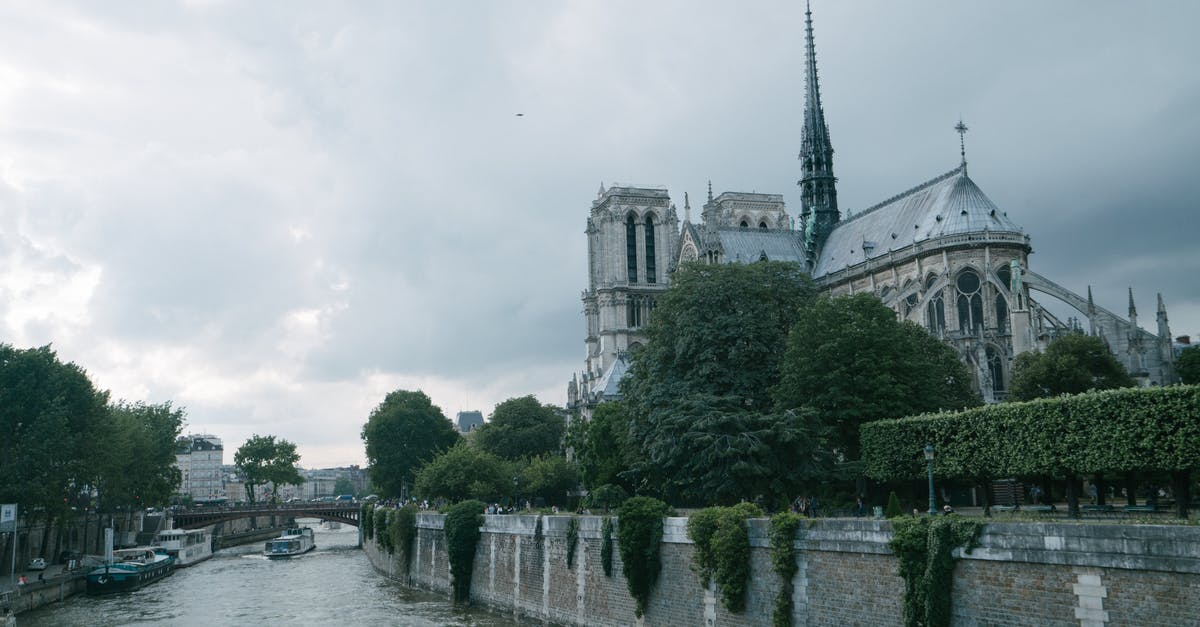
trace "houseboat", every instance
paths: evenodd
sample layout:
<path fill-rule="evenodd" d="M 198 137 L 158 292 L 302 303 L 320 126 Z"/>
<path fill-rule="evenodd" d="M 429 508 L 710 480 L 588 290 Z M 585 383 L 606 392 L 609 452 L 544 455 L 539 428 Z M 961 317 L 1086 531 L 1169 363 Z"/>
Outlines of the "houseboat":
<path fill-rule="evenodd" d="M 135 590 L 170 575 L 173 570 L 174 559 L 163 551 L 150 547 L 140 547 L 113 551 L 111 560 L 86 574 L 86 593 L 96 595 Z"/>

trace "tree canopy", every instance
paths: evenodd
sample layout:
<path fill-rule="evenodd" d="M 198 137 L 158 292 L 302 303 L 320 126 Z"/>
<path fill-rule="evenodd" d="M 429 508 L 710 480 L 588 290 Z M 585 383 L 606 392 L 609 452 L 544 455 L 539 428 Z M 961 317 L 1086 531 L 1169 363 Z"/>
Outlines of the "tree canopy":
<path fill-rule="evenodd" d="M 565 418 L 555 406 L 540 404 L 533 395 L 509 399 L 498 404 L 495 408 L 489 422 L 474 430 L 474 442 L 480 448 L 502 458 L 509 459 L 537 456 L 560 451 L 565 429 Z"/>
<path fill-rule="evenodd" d="M 589 490 L 608 484 L 620 485 L 627 489 L 632 489 L 631 483 L 618 475 L 633 465 L 634 460 L 629 435 L 629 417 L 623 404 L 616 402 L 605 402 L 595 407 L 589 421 L 575 420 L 572 424 L 577 435 L 569 442 L 574 449 L 574 457 L 578 465 L 580 478 L 585 488 Z"/>
<path fill-rule="evenodd" d="M 383 496 L 396 497 L 403 494 L 405 486 L 411 485 L 419 468 L 443 451 L 447 450 L 461 439 L 440 408 L 434 405 L 429 397 L 420 391 L 397 390 L 389 393 L 371 413 L 361 432 L 364 443 L 372 481 Z"/>
<path fill-rule="evenodd" d="M 1136 385 L 1123 365 L 1114 357 L 1103 339 L 1078 333 L 1071 333 L 1053 340 L 1044 352 L 1032 351 L 1018 355 L 1014 361 L 1010 391 L 1013 400 L 1029 400 L 1090 391 L 1127 387 Z"/>
<path fill-rule="evenodd" d="M 422 466 L 415 476 L 414 489 L 420 495 L 432 497 L 439 496 L 455 501 L 471 498 L 490 501 L 513 494 L 516 488 L 513 481 L 513 470 L 508 462 L 461 439 L 457 444 Z"/>
<path fill-rule="evenodd" d="M 742 399 L 747 409 L 770 410 L 769 388 L 777 382 L 781 353 L 790 329 L 815 295 L 814 285 L 798 264 L 786 262 L 759 262 L 747 264 L 686 264 L 673 274 L 671 285 L 657 301 L 652 319 L 646 330 L 648 342 L 634 353 L 630 372 L 622 382 L 622 392 L 633 404 L 634 414 L 643 414 L 653 405 L 694 392 L 717 396 L 734 396 Z"/>
<path fill-rule="evenodd" d="M 1194 347 L 1183 350 L 1180 354 L 1176 362 L 1176 369 L 1182 383 L 1187 384 L 1195 384 L 1200 383 L 1200 348 Z"/>
<path fill-rule="evenodd" d="M 262 436 L 255 434 L 237 450 L 234 457 L 235 466 L 242 476 L 249 502 L 256 502 L 256 488 L 269 482 L 276 486 L 285 485 L 298 485 L 303 482 L 296 466 L 300 458 L 296 450 L 295 444 L 283 439 L 276 440 L 274 435 Z"/>
<path fill-rule="evenodd" d="M 817 411 L 822 422 L 833 430 L 831 445 L 848 460 L 859 459 L 859 426 L 865 422 L 979 405 L 981 401 L 971 387 L 971 378 L 954 351 L 914 323 L 897 321 L 895 312 L 868 293 L 851 296 L 818 298 L 811 306 L 802 310 L 790 336 L 783 359 L 780 382 L 773 391 L 778 411 L 808 407 Z"/>
<path fill-rule="evenodd" d="M 60 362 L 50 346 L 18 350 L 7 344 L 0 344 L 0 502 L 19 503 L 25 508 L 38 508 L 48 512 L 61 512 L 65 507 L 64 496 L 71 498 L 79 496 L 100 480 L 98 461 L 109 453 L 97 446 L 108 426 L 107 392 L 98 391 L 79 365 Z"/>
<path fill-rule="evenodd" d="M 110 427 L 101 434 L 102 441 L 95 445 L 106 453 L 98 462 L 101 473 L 97 480 L 97 486 L 102 506 L 113 506 L 121 504 L 137 504 L 141 506 L 157 506 L 166 504 L 171 496 L 179 489 L 181 474 L 176 465 L 176 443 L 182 431 L 184 420 L 184 410 L 173 408 L 169 402 L 161 404 L 132 403 L 121 401 L 109 407 Z"/>

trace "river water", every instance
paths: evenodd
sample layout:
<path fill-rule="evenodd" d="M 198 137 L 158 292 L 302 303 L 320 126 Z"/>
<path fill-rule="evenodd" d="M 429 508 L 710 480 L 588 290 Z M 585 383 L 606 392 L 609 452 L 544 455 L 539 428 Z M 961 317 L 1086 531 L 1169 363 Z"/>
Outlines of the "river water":
<path fill-rule="evenodd" d="M 276 625 L 336 625 L 350 627 L 373 625 L 502 627 L 520 624 L 509 615 L 501 615 L 483 610 L 454 608 L 447 597 L 407 588 L 374 572 L 363 552 L 356 548 L 357 528 L 346 525 L 337 530 L 324 530 L 314 522 L 316 549 L 302 556 L 285 560 L 268 560 L 261 556 L 262 542 L 218 551 L 213 558 L 176 572 L 164 580 L 133 592 L 94 598 L 82 594 L 18 616 L 18 626 L 105 625 L 251 625 L 257 627 Z"/>

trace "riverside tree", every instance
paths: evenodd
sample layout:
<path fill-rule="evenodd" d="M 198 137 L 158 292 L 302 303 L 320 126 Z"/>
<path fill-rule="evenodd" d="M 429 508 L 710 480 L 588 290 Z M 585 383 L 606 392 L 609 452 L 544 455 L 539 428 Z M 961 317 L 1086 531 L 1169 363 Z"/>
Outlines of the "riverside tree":
<path fill-rule="evenodd" d="M 831 430 L 831 446 L 846 460 L 860 459 L 859 426 L 867 422 L 942 410 L 977 406 L 982 402 L 971 387 L 970 376 L 954 351 L 914 323 L 897 321 L 896 313 L 869 293 L 842 297 L 822 297 L 802 311 L 791 333 L 780 369 L 781 377 L 773 392 L 777 410 L 809 408 L 818 412 L 820 421 Z"/>
<path fill-rule="evenodd" d="M 658 299 L 653 318 L 646 329 L 647 343 L 633 354 L 631 369 L 620 385 L 628 415 L 628 470 L 619 475 L 637 491 L 703 502 L 729 502 L 734 496 L 781 496 L 808 478 L 807 471 L 815 467 L 820 438 L 807 413 L 795 412 L 785 416 L 768 415 L 773 406 L 769 391 L 778 381 L 781 355 L 789 330 L 812 299 L 816 289 L 797 263 L 761 262 L 748 264 L 685 264 L 672 278 L 671 287 Z M 776 460 L 793 460 L 794 468 L 780 469 Z M 775 472 L 779 482 L 765 480 Z"/>
<path fill-rule="evenodd" d="M 1078 333 L 1071 333 L 1053 340 L 1045 351 L 1032 351 L 1021 354 L 1014 360 L 1011 387 L 1011 393 L 1014 400 L 1028 400 L 1131 386 L 1136 385 L 1122 364 L 1114 357 L 1103 339 Z"/>
<path fill-rule="evenodd" d="M 450 448 L 462 438 L 453 427 L 440 408 L 434 405 L 429 397 L 420 391 L 397 390 L 389 393 L 371 413 L 361 432 L 366 449 L 372 482 L 384 497 L 398 497 L 405 493 L 405 488 L 411 485 L 419 468 L 442 452 Z"/>
<path fill-rule="evenodd" d="M 1200 383 L 1200 348 L 1194 347 L 1182 351 L 1176 362 L 1176 369 L 1183 384 L 1195 384 Z"/>
<path fill-rule="evenodd" d="M 160 404 L 132 403 L 123 400 L 109 406 L 110 426 L 101 435 L 101 441 L 95 444 L 106 453 L 98 462 L 96 484 L 102 507 L 113 507 L 121 505 L 163 506 L 180 486 L 181 473 L 176 465 L 176 444 L 183 428 L 185 413 L 182 409 L 174 408 L 169 402 Z"/>
<path fill-rule="evenodd" d="M 474 443 L 482 449 L 505 459 L 515 459 L 560 452 L 565 429 L 565 418 L 555 406 L 540 404 L 533 395 L 504 400 L 496 406 L 488 422 L 474 431 Z"/>
<path fill-rule="evenodd" d="M 274 435 L 262 436 L 255 434 L 238 449 L 234 456 L 235 466 L 243 478 L 248 501 L 252 503 L 256 501 L 256 489 L 269 482 L 276 486 L 285 485 L 298 485 L 304 481 L 297 468 L 300 457 L 296 450 L 295 444 L 284 439 L 276 439 Z"/>

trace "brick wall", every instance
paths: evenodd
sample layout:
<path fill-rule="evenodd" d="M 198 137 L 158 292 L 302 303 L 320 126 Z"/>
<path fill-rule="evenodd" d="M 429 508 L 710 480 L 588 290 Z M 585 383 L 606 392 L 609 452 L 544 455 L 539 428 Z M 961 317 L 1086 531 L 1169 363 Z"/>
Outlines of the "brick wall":
<path fill-rule="evenodd" d="M 1139 625 L 1196 624 L 1200 613 L 1200 528 L 1135 525 L 1000 523 L 986 526 L 978 549 L 958 560 L 953 581 L 953 619 L 955 625 Z M 472 601 L 556 624 L 610 626 L 637 624 L 615 545 L 613 577 L 604 576 L 600 560 L 602 518 L 582 516 L 573 567 L 566 566 L 566 533 L 569 516 L 545 516 L 539 533 L 536 516 L 487 516 L 475 558 L 472 583 Z M 902 617 L 904 583 L 897 573 L 897 563 L 886 546 L 891 535 L 889 522 L 861 519 L 825 519 L 799 531 L 795 542 L 799 571 L 791 587 L 794 625 L 900 625 Z M 752 566 L 745 613 L 732 614 L 725 610 L 714 587 L 702 588 L 690 565 L 694 548 L 686 536 L 686 518 L 670 518 L 665 521 L 661 572 L 642 626 L 693 625 L 716 626 L 769 625 L 779 582 L 769 563 L 766 519 L 751 521 Z M 441 515 L 419 515 L 415 555 L 408 567 L 367 541 L 363 546 L 375 568 L 391 578 L 449 594 L 450 582 Z"/>

